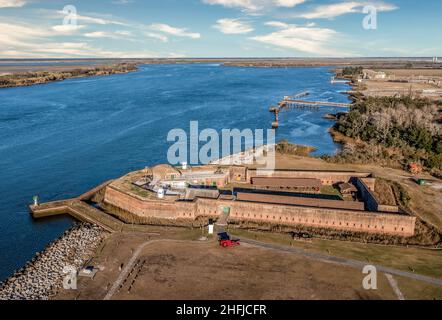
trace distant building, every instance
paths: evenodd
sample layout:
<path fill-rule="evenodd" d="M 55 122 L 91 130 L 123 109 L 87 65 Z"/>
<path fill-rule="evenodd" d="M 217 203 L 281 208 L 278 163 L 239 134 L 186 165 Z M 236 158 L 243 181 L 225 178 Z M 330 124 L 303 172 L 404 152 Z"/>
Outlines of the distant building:
<path fill-rule="evenodd" d="M 338 187 L 345 201 L 346 200 L 352 200 L 356 199 L 358 190 L 353 184 L 349 183 L 340 183 Z"/>
<path fill-rule="evenodd" d="M 388 78 L 386 73 L 381 71 L 379 72 L 378 72 L 371 70 L 365 70 L 364 73 L 364 79 L 371 79 L 380 80 Z"/>

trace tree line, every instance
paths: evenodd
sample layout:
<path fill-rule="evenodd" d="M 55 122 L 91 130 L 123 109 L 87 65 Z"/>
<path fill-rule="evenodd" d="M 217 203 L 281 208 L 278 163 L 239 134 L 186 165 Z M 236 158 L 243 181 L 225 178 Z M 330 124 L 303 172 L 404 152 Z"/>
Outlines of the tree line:
<path fill-rule="evenodd" d="M 432 102 L 426 99 L 407 97 L 370 97 L 357 101 L 348 114 L 341 114 L 334 129 L 348 137 L 364 141 L 372 146 L 377 145 L 398 150 L 408 150 L 406 157 L 406 162 L 420 162 L 430 169 L 442 170 L 442 126 L 437 121 L 442 113 L 442 102 Z"/>

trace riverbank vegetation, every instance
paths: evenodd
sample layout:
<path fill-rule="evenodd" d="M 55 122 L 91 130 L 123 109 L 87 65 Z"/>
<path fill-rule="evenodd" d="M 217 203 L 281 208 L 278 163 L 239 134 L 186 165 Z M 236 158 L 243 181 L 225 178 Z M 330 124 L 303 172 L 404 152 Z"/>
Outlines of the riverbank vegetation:
<path fill-rule="evenodd" d="M 363 74 L 363 72 L 364 68 L 360 66 L 358 67 L 345 67 L 342 71 L 342 75 L 345 76 L 358 76 Z"/>
<path fill-rule="evenodd" d="M 137 65 L 132 63 L 120 63 L 120 64 L 108 66 L 101 66 L 86 68 L 79 68 L 67 71 L 60 71 L 48 72 L 46 71 L 36 72 L 16 73 L 16 74 L 0 76 L 0 88 L 27 86 L 46 83 L 56 81 L 61 81 L 69 78 L 73 78 L 95 76 L 101 76 L 124 73 L 132 72 L 137 70 Z"/>
<path fill-rule="evenodd" d="M 294 144 L 291 143 L 286 140 L 282 140 L 276 144 L 276 151 L 282 154 L 300 156 L 306 157 L 310 155 L 312 153 L 316 151 L 316 148 L 309 146 L 300 145 Z"/>
<path fill-rule="evenodd" d="M 442 111 L 442 101 L 435 102 L 425 99 L 407 96 L 403 97 L 371 97 L 359 99 L 351 109 L 349 113 L 340 115 L 337 122 L 332 131 L 337 139 L 345 143 L 343 151 L 336 156 L 326 158 L 333 162 L 374 163 L 396 167 L 406 167 L 412 163 L 418 163 L 422 165 L 435 175 L 440 176 L 442 172 L 442 130 L 440 122 Z"/>

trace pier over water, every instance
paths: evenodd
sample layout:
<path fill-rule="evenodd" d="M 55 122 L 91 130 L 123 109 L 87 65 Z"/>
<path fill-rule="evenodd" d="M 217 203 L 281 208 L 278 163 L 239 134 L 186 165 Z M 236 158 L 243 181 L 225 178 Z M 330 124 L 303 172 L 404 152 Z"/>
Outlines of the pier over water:
<path fill-rule="evenodd" d="M 278 116 L 281 111 L 286 110 L 298 108 L 308 108 L 313 110 L 317 110 L 321 107 L 349 108 L 350 108 L 352 104 L 346 103 L 342 103 L 326 101 L 314 101 L 300 100 L 300 98 L 305 97 L 309 95 L 309 91 L 305 91 L 295 95 L 291 97 L 286 95 L 283 100 L 278 103 L 278 107 L 271 107 L 269 111 L 275 114 L 275 120 L 272 124 L 272 128 L 277 129 L 279 126 L 279 118 Z"/>

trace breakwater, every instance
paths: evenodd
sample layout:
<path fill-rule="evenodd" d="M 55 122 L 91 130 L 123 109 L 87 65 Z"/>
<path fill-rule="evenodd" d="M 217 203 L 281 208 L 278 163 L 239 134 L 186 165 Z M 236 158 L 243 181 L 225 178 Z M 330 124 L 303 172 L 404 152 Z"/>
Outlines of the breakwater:
<path fill-rule="evenodd" d="M 4 282 L 0 284 L 0 300 L 48 300 L 63 288 L 63 279 L 65 275 L 62 269 L 67 266 L 72 266 L 79 270 L 93 255 L 106 236 L 106 232 L 102 229 L 96 226 L 85 223 L 80 223 L 64 233 L 61 237 L 52 243 L 41 253 L 37 253 L 33 259 Z"/>

